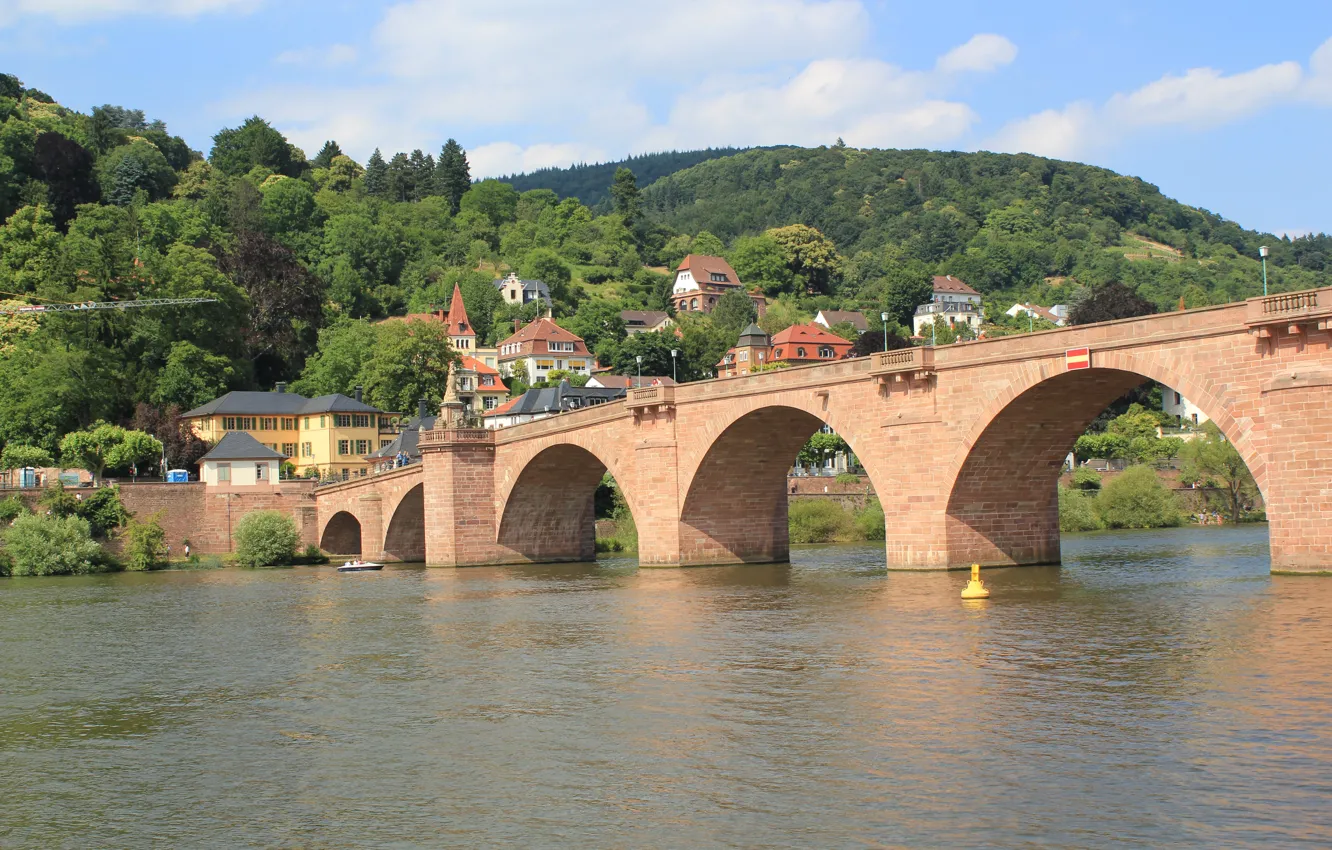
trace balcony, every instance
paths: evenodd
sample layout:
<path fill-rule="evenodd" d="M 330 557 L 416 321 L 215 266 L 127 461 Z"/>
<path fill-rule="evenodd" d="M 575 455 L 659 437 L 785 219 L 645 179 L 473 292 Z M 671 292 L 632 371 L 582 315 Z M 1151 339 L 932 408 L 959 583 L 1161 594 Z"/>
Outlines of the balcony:
<path fill-rule="evenodd" d="M 1332 324 L 1332 287 L 1259 297 L 1247 300 L 1246 325 L 1251 327 L 1288 325 L 1291 333 L 1302 333 L 1302 325 L 1316 323 L 1320 329 L 1328 329 Z M 1261 337 L 1269 334 L 1259 333 Z"/>
<path fill-rule="evenodd" d="M 871 355 L 870 375 L 881 384 L 896 381 L 909 380 L 913 378 L 925 378 L 934 374 L 934 347 L 913 347 L 875 353 Z"/>

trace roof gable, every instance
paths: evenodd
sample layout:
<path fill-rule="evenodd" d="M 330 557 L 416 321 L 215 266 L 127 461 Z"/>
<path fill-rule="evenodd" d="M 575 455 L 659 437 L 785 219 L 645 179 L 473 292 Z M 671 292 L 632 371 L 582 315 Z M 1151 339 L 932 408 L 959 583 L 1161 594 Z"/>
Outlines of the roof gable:
<path fill-rule="evenodd" d="M 469 322 L 458 283 L 456 281 L 447 317 L 448 332 L 450 336 L 472 336 L 476 335 Z"/>
<path fill-rule="evenodd" d="M 677 268 L 677 272 L 687 269 L 698 283 L 711 283 L 715 285 L 727 285 L 740 286 L 741 282 L 737 274 L 728 261 L 723 258 L 714 256 L 688 254 Z M 713 280 L 713 275 L 723 276 L 724 280 Z"/>
<path fill-rule="evenodd" d="M 980 293 L 961 280 L 953 277 L 949 275 L 943 276 L 935 276 L 933 279 L 933 292 L 938 293 L 946 293 L 972 295 L 980 296 Z"/>
<path fill-rule="evenodd" d="M 271 449 L 258 442 L 255 438 L 243 431 L 231 431 L 224 435 L 212 449 L 200 459 L 200 462 L 207 461 L 252 460 L 256 461 L 283 460 L 286 456 Z"/>
<path fill-rule="evenodd" d="M 772 346 L 795 344 L 802 345 L 828 345 L 835 348 L 844 347 L 848 349 L 852 347 L 853 343 L 828 331 L 819 325 L 814 324 L 792 325 L 775 335 L 772 339 Z"/>

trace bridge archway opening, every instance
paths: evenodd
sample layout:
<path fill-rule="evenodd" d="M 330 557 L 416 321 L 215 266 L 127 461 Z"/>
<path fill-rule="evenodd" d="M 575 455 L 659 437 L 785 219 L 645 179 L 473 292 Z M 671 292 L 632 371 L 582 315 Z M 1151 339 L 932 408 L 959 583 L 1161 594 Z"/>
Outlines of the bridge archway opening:
<path fill-rule="evenodd" d="M 326 552 L 339 555 L 362 555 L 361 534 L 361 523 L 352 513 L 341 511 L 333 516 L 326 525 L 321 537 L 320 548 Z"/>
<path fill-rule="evenodd" d="M 607 471 L 607 465 L 592 452 L 579 446 L 565 444 L 547 447 L 527 462 L 510 492 L 504 507 L 498 531 L 498 544 L 508 549 L 513 563 L 533 562 L 592 561 L 596 555 L 596 493 Z"/>
<path fill-rule="evenodd" d="M 805 410 L 781 405 L 754 410 L 733 422 L 714 440 L 693 476 L 683 502 L 680 534 L 682 563 L 693 564 L 770 563 L 789 560 L 790 527 L 788 475 L 807 443 L 826 426 L 823 419 Z M 831 477 L 816 480 L 833 481 Z"/>
<path fill-rule="evenodd" d="M 409 491 L 398 504 L 389 523 L 384 542 L 384 552 L 387 557 L 405 562 L 424 562 L 426 557 L 424 497 L 424 488 L 422 484 L 418 484 Z"/>
<path fill-rule="evenodd" d="M 948 566 L 1035 564 L 1060 563 L 1059 478 L 1079 436 L 1116 401 L 1154 379 L 1149 376 L 1119 369 L 1096 368 L 1062 373 L 1035 384 L 1011 400 L 987 422 L 969 450 L 953 482 L 946 511 L 945 528 Z M 1229 419 L 1213 420 L 1224 432 Z M 1202 410 L 1214 418 L 1223 411 Z M 1252 469 L 1252 457 L 1243 457 Z M 1246 449 L 1236 444 L 1243 456 Z"/>

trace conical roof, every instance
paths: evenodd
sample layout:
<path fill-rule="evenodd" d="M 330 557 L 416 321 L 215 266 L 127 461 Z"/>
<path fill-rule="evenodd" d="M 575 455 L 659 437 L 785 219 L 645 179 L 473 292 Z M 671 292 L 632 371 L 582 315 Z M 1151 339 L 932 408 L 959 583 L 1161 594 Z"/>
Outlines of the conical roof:
<path fill-rule="evenodd" d="M 475 337 L 475 333 L 470 324 L 463 301 L 459 285 L 456 281 L 447 317 L 449 337 L 462 336 L 470 336 Z"/>

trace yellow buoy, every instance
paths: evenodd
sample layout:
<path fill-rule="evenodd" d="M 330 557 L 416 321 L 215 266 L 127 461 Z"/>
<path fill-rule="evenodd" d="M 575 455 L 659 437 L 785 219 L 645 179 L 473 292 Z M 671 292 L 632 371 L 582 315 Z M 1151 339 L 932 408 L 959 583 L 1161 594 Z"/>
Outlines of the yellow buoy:
<path fill-rule="evenodd" d="M 980 577 L 980 564 L 973 564 L 971 567 L 971 577 L 968 583 L 961 593 L 961 599 L 984 599 L 990 597 L 990 592 L 985 586 Z"/>

